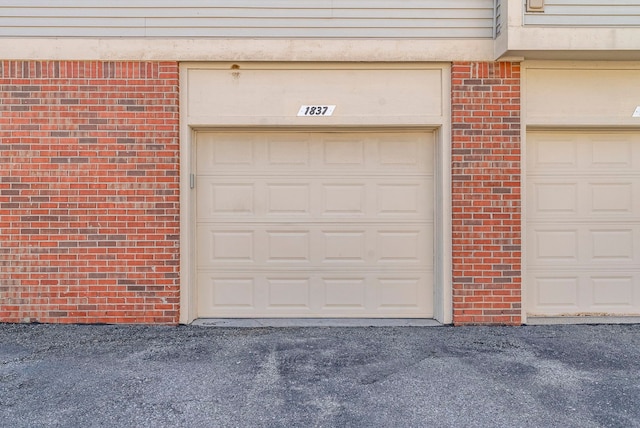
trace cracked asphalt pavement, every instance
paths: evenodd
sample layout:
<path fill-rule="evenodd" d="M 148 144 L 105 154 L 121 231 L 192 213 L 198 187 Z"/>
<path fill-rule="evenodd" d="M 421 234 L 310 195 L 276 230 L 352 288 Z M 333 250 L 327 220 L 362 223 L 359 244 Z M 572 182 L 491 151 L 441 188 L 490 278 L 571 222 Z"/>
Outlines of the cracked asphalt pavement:
<path fill-rule="evenodd" d="M 499 327 L 241 328 L 0 324 L 0 426 L 10 427 L 472 427 L 640 427 L 640 325 L 578 325 Z"/>

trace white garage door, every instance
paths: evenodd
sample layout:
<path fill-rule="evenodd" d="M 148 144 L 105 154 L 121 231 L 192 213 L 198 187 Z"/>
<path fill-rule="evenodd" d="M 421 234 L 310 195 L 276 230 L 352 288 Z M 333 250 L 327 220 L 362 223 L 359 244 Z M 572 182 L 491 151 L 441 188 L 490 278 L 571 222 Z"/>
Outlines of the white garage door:
<path fill-rule="evenodd" d="M 530 315 L 573 315 L 640 314 L 640 134 L 628 132 L 534 132 L 527 135 L 526 271 L 527 308 Z"/>
<path fill-rule="evenodd" d="M 198 133 L 197 138 L 196 222 L 197 262 L 197 308 L 199 317 L 431 317 L 433 313 L 433 135 L 429 133 L 376 133 L 231 132 L 227 133 Z"/>

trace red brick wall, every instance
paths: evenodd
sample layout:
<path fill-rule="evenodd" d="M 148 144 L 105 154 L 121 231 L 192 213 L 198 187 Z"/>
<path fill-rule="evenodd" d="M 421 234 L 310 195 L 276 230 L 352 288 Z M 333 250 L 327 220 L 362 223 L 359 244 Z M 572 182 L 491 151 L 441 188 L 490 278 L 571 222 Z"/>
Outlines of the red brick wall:
<path fill-rule="evenodd" d="M 178 322 L 179 286 L 179 172 L 178 63 L 118 62 L 32 62 L 0 61 L 0 322 L 132 322 L 173 324 Z M 520 156 L 520 65 L 508 63 L 453 63 L 452 72 L 453 311 L 455 324 L 519 324 L 521 303 Z"/>
<path fill-rule="evenodd" d="M 521 222 L 520 166 L 521 158 L 520 135 L 520 66 L 516 63 L 453 63 L 452 68 L 452 142 L 453 314 L 454 324 L 521 324 Z"/>
<path fill-rule="evenodd" d="M 174 62 L 127 62 L 3 61 L 0 67 L 0 321 L 10 322 L 153 323 L 178 323 L 179 285 L 179 164 L 178 65 Z"/>

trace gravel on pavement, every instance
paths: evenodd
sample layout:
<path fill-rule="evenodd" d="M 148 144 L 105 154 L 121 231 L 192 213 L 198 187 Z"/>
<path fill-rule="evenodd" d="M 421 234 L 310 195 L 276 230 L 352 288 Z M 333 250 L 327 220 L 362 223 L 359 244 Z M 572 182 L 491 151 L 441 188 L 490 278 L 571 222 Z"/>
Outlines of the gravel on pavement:
<path fill-rule="evenodd" d="M 151 326 L 0 324 L 0 427 L 414 427 L 640 427 L 640 325 L 574 325 L 499 327 L 226 328 L 186 326 L 171 327 Z"/>

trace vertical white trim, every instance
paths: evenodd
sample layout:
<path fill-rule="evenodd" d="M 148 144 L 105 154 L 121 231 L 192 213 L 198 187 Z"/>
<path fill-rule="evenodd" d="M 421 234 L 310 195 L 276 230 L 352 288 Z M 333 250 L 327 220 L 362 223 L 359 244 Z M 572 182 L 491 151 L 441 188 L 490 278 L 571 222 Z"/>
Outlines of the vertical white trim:
<path fill-rule="evenodd" d="M 524 2 L 521 0 L 507 0 L 508 4 L 508 12 L 507 27 L 520 27 L 523 25 L 524 13 Z"/>
<path fill-rule="evenodd" d="M 179 70 L 180 98 L 180 299 L 179 322 L 186 325 L 196 318 L 195 307 L 195 296 L 193 284 L 195 284 L 193 257 L 195 253 L 194 249 L 193 218 L 194 214 L 193 205 L 193 197 L 194 191 L 190 185 L 190 177 L 193 172 L 193 153 L 192 146 L 195 139 L 194 133 L 188 124 L 187 98 L 188 78 L 187 67 L 181 65 Z"/>
<path fill-rule="evenodd" d="M 443 68 L 442 79 L 442 102 L 443 122 L 436 132 L 436 182 L 434 208 L 435 206 L 435 244 L 434 255 L 435 259 L 434 264 L 435 275 L 434 292 L 434 318 L 444 324 L 453 323 L 452 278 L 452 210 L 451 172 L 451 66 L 449 65 Z"/>
<path fill-rule="evenodd" d="M 527 319 L 527 310 L 526 312 L 528 294 L 527 289 L 528 285 L 526 279 L 526 241 L 527 243 L 526 230 L 527 200 L 526 181 L 527 171 L 526 164 L 527 160 L 526 151 L 527 122 L 526 117 L 526 77 L 527 63 L 522 61 L 521 65 L 520 88 L 520 149 L 521 153 L 520 160 L 520 190 L 521 222 L 520 220 L 521 234 L 520 238 L 521 246 L 521 258 L 520 262 L 521 268 L 521 323 L 526 325 Z"/>

